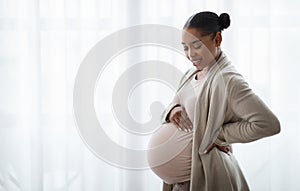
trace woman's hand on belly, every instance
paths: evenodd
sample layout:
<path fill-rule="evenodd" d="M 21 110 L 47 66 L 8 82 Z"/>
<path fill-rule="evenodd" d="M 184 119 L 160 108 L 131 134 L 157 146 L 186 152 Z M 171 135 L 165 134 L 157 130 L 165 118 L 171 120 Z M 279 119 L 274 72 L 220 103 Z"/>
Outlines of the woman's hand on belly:
<path fill-rule="evenodd" d="M 169 117 L 170 121 L 171 122 L 172 122 L 178 126 L 178 129 L 183 131 L 190 132 L 192 130 L 193 126 L 193 125 L 187 114 L 185 108 L 181 106 L 179 106 L 174 108 L 173 108 L 171 112 Z"/>

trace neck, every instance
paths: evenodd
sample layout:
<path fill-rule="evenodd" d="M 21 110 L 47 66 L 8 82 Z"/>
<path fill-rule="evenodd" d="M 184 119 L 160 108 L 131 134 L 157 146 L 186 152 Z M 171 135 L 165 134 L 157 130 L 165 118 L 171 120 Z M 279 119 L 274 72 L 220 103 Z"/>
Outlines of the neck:
<path fill-rule="evenodd" d="M 216 63 L 217 62 L 221 56 L 222 52 L 220 48 L 218 48 L 216 57 L 215 58 Z"/>

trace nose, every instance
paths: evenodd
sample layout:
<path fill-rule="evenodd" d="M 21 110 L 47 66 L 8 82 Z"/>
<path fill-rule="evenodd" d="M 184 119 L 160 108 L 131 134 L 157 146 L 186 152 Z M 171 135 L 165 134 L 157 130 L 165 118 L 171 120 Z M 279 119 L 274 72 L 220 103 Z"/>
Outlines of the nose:
<path fill-rule="evenodd" d="M 195 57 L 197 53 L 196 52 L 193 48 L 190 48 L 188 51 L 188 57 L 191 58 Z"/>

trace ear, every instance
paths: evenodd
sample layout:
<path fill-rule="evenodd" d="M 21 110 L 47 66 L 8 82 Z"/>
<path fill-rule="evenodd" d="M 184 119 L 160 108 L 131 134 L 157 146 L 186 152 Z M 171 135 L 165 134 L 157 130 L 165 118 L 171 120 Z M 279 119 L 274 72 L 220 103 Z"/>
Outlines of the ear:
<path fill-rule="evenodd" d="M 215 43 L 216 47 L 220 47 L 222 40 L 222 36 L 221 32 L 217 32 L 216 35 L 215 39 Z"/>

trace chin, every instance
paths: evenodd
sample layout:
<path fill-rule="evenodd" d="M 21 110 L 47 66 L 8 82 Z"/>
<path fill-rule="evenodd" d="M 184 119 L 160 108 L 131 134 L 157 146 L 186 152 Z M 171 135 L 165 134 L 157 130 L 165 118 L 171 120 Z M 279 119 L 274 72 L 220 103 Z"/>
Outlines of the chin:
<path fill-rule="evenodd" d="M 197 70 L 201 70 L 205 67 L 200 66 L 195 66 L 195 68 L 199 69 Z"/>
<path fill-rule="evenodd" d="M 205 63 L 200 63 L 202 64 L 194 65 L 193 63 L 193 66 L 200 70 L 201 70 L 209 65 Z"/>

